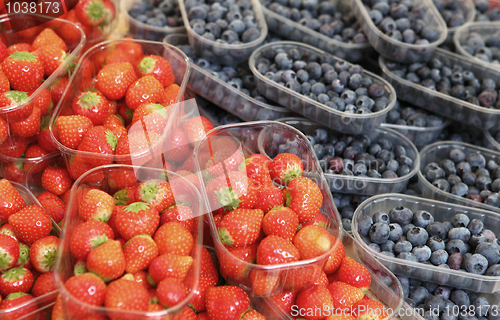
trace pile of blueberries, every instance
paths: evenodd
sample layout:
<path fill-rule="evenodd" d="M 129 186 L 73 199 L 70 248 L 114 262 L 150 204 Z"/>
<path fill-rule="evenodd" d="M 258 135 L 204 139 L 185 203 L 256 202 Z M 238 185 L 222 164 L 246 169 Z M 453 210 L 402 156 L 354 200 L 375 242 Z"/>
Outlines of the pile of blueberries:
<path fill-rule="evenodd" d="M 474 152 L 466 154 L 465 152 L 459 149 L 452 149 L 447 157 L 438 163 L 434 162 L 428 163 L 424 168 L 422 173 L 427 180 L 434 186 L 445 192 L 461 197 L 465 197 L 474 201 L 479 202 L 496 207 L 500 207 L 500 164 L 493 159 L 487 160 L 483 154 Z"/>
<path fill-rule="evenodd" d="M 492 231 L 485 228 L 483 222 L 478 219 L 471 219 L 466 214 L 460 213 L 454 215 L 451 221 L 437 222 L 431 212 L 424 210 L 413 211 L 405 207 L 396 207 L 387 212 L 376 212 L 371 216 L 366 215 L 358 221 L 358 232 L 371 249 L 384 255 L 414 262 L 418 262 L 455 270 L 460 270 L 475 274 L 494 276 L 500 275 L 500 242 Z"/>
<path fill-rule="evenodd" d="M 129 15 L 140 22 L 147 24 L 154 27 L 175 27 L 182 26 L 183 23 L 177 0 L 166 0 L 162 1 L 144 0 L 136 0 L 129 9 Z"/>
<path fill-rule="evenodd" d="M 214 41 L 218 44 L 234 44 L 249 43 L 260 37 L 261 31 L 250 1 L 246 0 L 228 0 L 213 2 L 201 0 L 185 0 L 185 9 L 187 13 L 190 25 L 194 32 L 209 40 Z"/>
<path fill-rule="evenodd" d="M 384 0 L 380 1 L 362 0 L 365 7 L 369 14 L 371 20 L 382 32 L 392 39 L 409 44 L 424 45 L 437 41 L 440 37 L 440 32 L 425 22 L 424 18 L 428 10 L 424 4 L 420 1 L 410 0 L 396 0 L 390 1 Z"/>
<path fill-rule="evenodd" d="M 214 104 L 208 101 L 203 99 L 204 102 L 202 107 L 198 104 L 199 108 L 206 112 L 209 116 L 213 118 L 216 122 L 213 126 L 239 123 L 243 121 L 239 118 Z M 198 102 L 198 98 L 197 101 Z"/>
<path fill-rule="evenodd" d="M 453 28 L 461 26 L 465 23 L 465 18 L 466 14 L 462 6 L 463 0 L 433 0 L 433 2 L 436 7 L 445 21 L 448 28 Z"/>
<path fill-rule="evenodd" d="M 488 37 L 483 38 L 480 34 L 473 32 L 469 34 L 465 45 L 463 45 L 463 49 L 473 56 L 483 61 L 495 64 L 500 64 L 500 33 L 496 33 Z"/>
<path fill-rule="evenodd" d="M 360 26 L 355 17 L 352 13 L 344 14 L 337 9 L 333 2 L 326 0 L 321 1 L 315 0 L 268 0 L 261 2 L 264 6 L 281 16 L 294 21 L 306 27 L 319 32 L 324 35 L 340 42 L 351 43 L 366 43 L 367 39 L 360 28 Z"/>
<path fill-rule="evenodd" d="M 387 123 L 392 124 L 405 126 L 424 127 L 429 127 L 429 128 L 441 126 L 444 122 L 442 118 L 438 116 L 431 114 L 425 110 L 417 107 L 407 105 L 407 104 L 398 100 L 392 110 L 388 112 L 386 120 Z"/>
<path fill-rule="evenodd" d="M 430 282 L 422 282 L 420 280 L 397 276 L 402 286 L 405 300 L 411 307 L 418 309 L 423 318 L 427 320 L 455 320 L 462 319 L 497 320 L 500 316 L 500 306 L 495 304 L 482 296 L 478 296 L 474 293 L 468 290 L 458 289 Z"/>
<path fill-rule="evenodd" d="M 500 108 L 500 102 L 498 99 L 498 87 L 496 81 L 491 78 L 476 76 L 472 71 L 465 69 L 459 65 L 453 65 L 451 62 L 435 57 L 425 63 L 418 62 L 411 64 L 403 64 L 392 62 L 386 62 L 388 69 L 398 76 L 423 87 L 443 93 L 478 106 L 489 108 Z"/>
<path fill-rule="evenodd" d="M 500 10 L 498 7 L 492 6 L 491 5 L 489 0 L 475 0 L 476 8 L 477 11 L 475 21 L 496 21 L 500 20 Z"/>
<path fill-rule="evenodd" d="M 337 61 L 329 54 L 320 55 L 306 50 L 302 52 L 295 48 L 287 50 L 268 48 L 262 51 L 262 56 L 257 62 L 256 69 L 267 78 L 289 89 L 302 94 L 311 99 L 323 104 L 332 109 L 353 114 L 368 114 L 386 109 L 388 102 L 384 86 L 373 82 L 371 78 L 365 75 L 363 68 L 359 65 L 352 65 L 344 61 Z"/>
<path fill-rule="evenodd" d="M 366 196 L 358 196 L 350 194 L 332 193 L 332 196 L 336 206 L 341 216 L 342 220 L 342 225 L 344 229 L 350 231 L 351 229 L 351 222 L 354 212 L 359 205 L 364 201 L 370 197 Z"/>

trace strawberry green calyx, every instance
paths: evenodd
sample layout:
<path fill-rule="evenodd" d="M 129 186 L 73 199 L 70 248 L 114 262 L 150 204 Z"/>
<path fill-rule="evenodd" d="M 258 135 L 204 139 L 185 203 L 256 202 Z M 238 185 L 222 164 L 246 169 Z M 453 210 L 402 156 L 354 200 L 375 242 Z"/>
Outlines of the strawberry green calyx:
<path fill-rule="evenodd" d="M 6 97 L 10 99 L 12 101 L 18 104 L 23 104 L 27 103 L 29 98 L 26 92 L 13 90 L 5 93 Z"/>
<path fill-rule="evenodd" d="M 101 97 L 95 92 L 86 92 L 79 98 L 78 103 L 82 108 L 86 109 L 90 109 L 101 103 Z"/>
<path fill-rule="evenodd" d="M 155 182 L 151 182 L 147 183 L 144 183 L 144 184 L 140 186 L 140 188 L 139 192 L 141 196 L 141 199 L 149 203 L 156 198 L 157 195 L 160 191 L 160 186 Z"/>
<path fill-rule="evenodd" d="M 227 210 L 233 210 L 239 207 L 239 204 L 241 201 L 238 197 L 237 193 L 234 190 L 233 192 L 231 187 L 224 187 L 219 190 L 220 191 L 215 191 L 216 196 L 220 206 L 221 207 Z"/>
<path fill-rule="evenodd" d="M 29 262 L 30 258 L 29 251 L 30 250 L 28 246 L 24 244 L 20 243 L 19 244 L 19 249 L 20 253 L 19 255 L 18 262 L 17 263 L 21 266 L 19 267 L 24 267 L 25 264 Z M 1 266 L 0 268 L 1 270 Z"/>
<path fill-rule="evenodd" d="M 15 267 L 6 271 L 2 274 L 2 278 L 8 281 L 16 281 L 18 280 L 26 274 L 26 269 L 25 269 L 21 267 Z"/>
<path fill-rule="evenodd" d="M 154 287 L 158 286 L 157 285 L 157 284 L 152 278 L 150 274 L 151 273 L 147 273 L 146 279 L 149 284 Z"/>
<path fill-rule="evenodd" d="M 26 295 L 28 295 L 27 293 L 19 292 L 14 292 L 16 293 L 12 293 L 8 295 L 5 299 L 6 300 L 13 300 L 17 299 Z"/>
<path fill-rule="evenodd" d="M 109 240 L 109 238 L 104 234 L 98 236 L 90 242 L 92 242 L 92 244 L 91 248 L 94 249 L 100 245 L 103 244 Z"/>
<path fill-rule="evenodd" d="M 124 208 L 124 211 L 128 212 L 132 212 L 137 213 L 141 211 L 142 210 L 147 210 L 151 207 L 146 203 L 142 202 L 135 202 L 129 205 Z"/>
<path fill-rule="evenodd" d="M 283 177 L 282 179 L 285 184 L 287 184 L 293 180 L 293 179 L 302 175 L 302 169 L 301 171 L 299 167 L 294 166 L 294 167 L 287 168 L 287 170 L 283 173 Z"/>
<path fill-rule="evenodd" d="M 89 3 L 85 9 L 85 11 L 90 21 L 100 21 L 105 14 L 105 9 L 104 5 L 102 1 L 95 0 L 90 2 Z"/>
<path fill-rule="evenodd" d="M 118 139 L 117 138 L 113 133 L 111 130 L 106 130 L 105 136 L 106 134 L 106 140 L 107 142 L 110 146 L 113 151 L 115 150 L 118 143 Z"/>
<path fill-rule="evenodd" d="M 77 263 L 74 268 L 74 275 L 76 276 L 87 273 L 88 271 L 86 267 L 86 264 L 82 262 L 83 263 Z"/>
<path fill-rule="evenodd" d="M 291 193 L 287 190 L 285 194 L 285 200 L 286 198 L 285 206 L 288 207 L 290 206 L 292 199 Z"/>
<path fill-rule="evenodd" d="M 10 266 L 12 261 L 12 257 L 10 256 L 5 252 L 0 251 L 0 270 L 5 270 Z"/>
<path fill-rule="evenodd" d="M 9 56 L 9 58 L 16 60 L 24 60 L 32 62 L 34 62 L 38 60 L 38 57 L 31 53 L 26 51 L 16 51 Z"/>
<path fill-rule="evenodd" d="M 116 206 L 122 205 L 126 205 L 130 199 L 128 196 L 127 191 L 126 189 L 122 189 L 118 191 L 113 195 L 114 201 Z"/>
<path fill-rule="evenodd" d="M 218 230 L 218 232 L 219 238 L 223 244 L 230 246 L 234 243 L 234 240 L 228 230 L 224 228 L 222 228 Z"/>
<path fill-rule="evenodd" d="M 154 59 L 150 57 L 146 57 L 144 58 L 143 58 L 139 65 L 140 72 L 143 73 L 148 73 L 152 72 L 155 67 L 155 59 Z"/>

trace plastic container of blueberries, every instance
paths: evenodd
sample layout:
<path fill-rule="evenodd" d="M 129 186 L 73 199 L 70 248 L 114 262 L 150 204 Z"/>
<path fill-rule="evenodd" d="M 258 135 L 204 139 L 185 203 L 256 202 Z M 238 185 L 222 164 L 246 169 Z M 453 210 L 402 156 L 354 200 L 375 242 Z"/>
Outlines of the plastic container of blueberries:
<path fill-rule="evenodd" d="M 439 39 L 431 43 L 424 45 L 418 45 L 406 43 L 392 39 L 378 28 L 369 17 L 369 12 L 365 8 L 362 0 L 351 0 L 351 9 L 361 24 L 361 27 L 369 42 L 378 53 L 390 60 L 402 63 L 411 63 L 429 60 L 432 56 L 435 49 L 445 41 L 448 36 L 448 30 L 445 22 L 431 0 L 411 0 L 415 4 L 421 4 L 426 10 L 425 15 L 423 19 L 427 26 L 434 27 L 440 34 Z"/>
<path fill-rule="evenodd" d="M 333 200 L 331 193 L 320 166 L 309 141 L 300 131 L 283 123 L 272 121 L 257 121 L 221 126 L 213 129 L 206 134 L 205 138 L 198 143 L 194 150 L 196 166 L 196 170 L 201 188 L 201 193 L 204 198 L 208 214 L 208 220 L 215 246 L 215 250 L 219 261 L 227 259 L 228 263 L 247 270 L 246 274 L 241 277 L 226 279 L 227 284 L 239 286 L 248 292 L 250 296 L 268 296 L 281 293 L 285 290 L 297 290 L 312 283 L 323 271 L 324 266 L 330 254 L 335 251 L 343 237 L 343 233 L 340 216 Z M 298 154 L 303 159 L 304 165 L 303 176 L 307 177 L 314 181 L 320 189 L 323 196 L 323 202 L 319 212 L 323 215 L 325 227 L 335 238 L 335 242 L 328 252 L 316 258 L 283 264 L 275 265 L 259 265 L 245 262 L 232 255 L 220 240 L 212 213 L 218 208 L 212 208 L 207 194 L 206 185 L 209 181 L 208 174 L 202 167 L 219 148 L 228 148 L 230 144 L 234 146 L 235 152 L 240 151 L 247 157 L 252 154 L 265 154 L 266 147 L 270 145 L 275 137 L 283 137 L 297 144 Z M 252 287 L 252 281 L 250 275 L 254 275 L 259 279 L 266 278 L 268 290 L 256 292 Z M 295 274 L 308 273 L 310 277 L 301 277 L 312 281 L 295 282 Z M 220 163 L 214 163 L 214 166 L 223 164 L 226 160 Z M 207 177 L 206 182 L 203 177 Z"/>
<path fill-rule="evenodd" d="M 432 162 L 438 163 L 448 157 L 449 152 L 454 149 L 461 149 L 466 155 L 469 153 L 481 153 L 487 160 L 494 160 L 500 163 L 500 152 L 484 148 L 461 142 L 449 141 L 443 141 L 441 142 L 437 142 L 427 146 L 420 151 L 420 168 L 418 172 L 418 185 L 424 198 L 432 199 L 445 202 L 458 204 L 472 208 L 476 208 L 500 213 L 500 208 L 481 203 L 443 191 L 432 185 L 424 176 L 422 172 L 426 165 Z"/>
<path fill-rule="evenodd" d="M 185 33 L 186 31 L 185 26 L 171 27 L 166 26 L 160 27 L 152 26 L 139 21 L 133 17 L 129 13 L 129 8 L 138 0 L 122 0 L 120 4 L 120 11 L 127 25 L 127 33 L 137 39 L 141 39 L 161 42 L 165 36 L 170 35 L 168 34 Z"/>
<path fill-rule="evenodd" d="M 431 89 L 426 88 L 418 84 L 413 83 L 394 74 L 387 66 L 387 61 L 380 56 L 379 63 L 382 70 L 383 77 L 389 81 L 397 93 L 398 99 L 412 103 L 412 104 L 440 115 L 453 120 L 486 130 L 498 127 L 500 124 L 500 110 L 485 108 Z M 500 70 L 493 69 L 477 63 L 469 58 L 452 53 L 443 49 L 437 48 L 433 56 L 445 61 L 462 66 L 466 70 L 470 70 L 478 77 L 489 77 L 493 79 L 497 82 L 500 82 Z"/>
<path fill-rule="evenodd" d="M 468 36 L 472 33 L 476 33 L 480 34 L 483 38 L 491 36 L 499 32 L 500 28 L 500 21 L 496 21 L 494 22 L 476 22 L 464 24 L 464 25 L 457 29 L 453 38 L 453 42 L 457 52 L 461 55 L 468 58 L 472 61 L 487 68 L 491 68 L 500 69 L 500 64 L 496 64 L 487 62 L 477 58 L 472 55 L 465 50 L 463 46 L 467 43 Z"/>
<path fill-rule="evenodd" d="M 483 130 L 484 138 L 483 143 L 484 141 L 484 146 L 488 149 L 498 151 L 500 151 L 500 142 L 497 141 L 491 131 L 487 130 Z M 494 132 L 495 135 L 498 133 Z"/>
<path fill-rule="evenodd" d="M 69 83 L 50 120 L 49 129 L 53 140 L 56 146 L 65 159 L 67 167 L 75 180 L 82 174 L 95 166 L 88 163 L 88 159 L 100 160 L 104 163 L 110 164 L 114 162 L 122 163 L 128 161 L 136 165 L 144 165 L 148 163 L 154 167 L 161 168 L 160 164 L 151 164 L 161 160 L 160 154 L 163 143 L 170 138 L 171 129 L 181 121 L 182 114 L 181 110 L 187 102 L 181 102 L 184 98 L 190 71 L 189 58 L 180 50 L 170 45 L 159 42 L 133 39 L 118 39 L 105 41 L 95 45 L 82 56 L 74 73 L 70 79 Z M 80 73 L 83 59 L 93 61 L 105 52 L 112 49 L 118 44 L 125 42 L 134 42 L 141 45 L 145 55 L 154 54 L 161 56 L 170 63 L 176 79 L 175 83 L 181 87 L 171 114 L 169 116 L 166 128 L 157 142 L 147 149 L 128 155 L 106 155 L 88 152 L 80 151 L 66 147 L 57 140 L 53 129 L 56 119 L 61 115 L 73 114 L 71 107 L 73 99 L 81 92 L 80 88 L 92 90 L 94 83 Z M 133 131 L 139 134 L 147 136 L 143 129 L 142 125 L 137 122 L 138 126 L 134 125 L 128 130 L 129 133 Z M 96 64 L 90 63 L 89 71 L 94 80 L 100 69 Z M 79 161 L 74 162 L 75 158 Z"/>
<path fill-rule="evenodd" d="M 374 51 L 369 43 L 364 43 L 360 44 L 341 42 L 302 25 L 290 19 L 284 17 L 263 6 L 262 8 L 269 29 L 280 36 L 290 40 L 305 43 L 334 55 L 340 58 L 353 62 L 361 62 L 366 54 L 369 54 Z M 333 2 L 338 10 L 343 13 L 350 13 L 349 1 L 339 0 L 322 0 Z"/>
<path fill-rule="evenodd" d="M 473 0 L 461 0 L 461 4 L 460 7 L 463 11 L 465 14 L 465 21 L 463 25 L 457 27 L 453 27 L 453 28 L 448 27 L 448 36 L 445 42 L 446 43 L 453 43 L 453 39 L 454 35 L 460 28 L 469 23 L 475 22 L 474 21 L 476 17 L 476 8 L 475 4 Z M 455 47 L 456 49 L 456 44 Z"/>
<path fill-rule="evenodd" d="M 259 101 L 222 81 L 214 76 L 207 70 L 200 67 L 193 62 L 191 65 L 191 72 L 187 86 L 197 94 L 217 105 L 223 109 L 246 121 L 273 120 L 291 115 L 291 111 L 284 107 L 272 105 Z M 166 36 L 164 42 L 175 46 L 180 45 L 188 44 L 188 36 L 176 34 Z"/>
<path fill-rule="evenodd" d="M 207 39 L 198 34 L 191 28 L 184 3 L 184 0 L 179 0 L 179 6 L 181 11 L 182 17 L 188 36 L 190 45 L 194 50 L 197 55 L 206 59 L 211 62 L 218 62 L 223 61 L 227 65 L 236 65 L 246 61 L 253 51 L 257 49 L 265 39 L 268 33 L 268 29 L 259 0 L 250 0 L 255 17 L 259 25 L 260 35 L 257 39 L 249 43 L 233 44 L 221 44 Z"/>
<path fill-rule="evenodd" d="M 472 219 L 478 219 L 484 222 L 485 228 L 489 228 L 497 234 L 500 230 L 497 226 L 500 220 L 500 214 L 485 210 L 418 197 L 401 194 L 384 194 L 372 197 L 360 204 L 355 211 L 352 221 L 352 230 L 354 236 L 364 251 L 369 255 L 373 256 L 392 272 L 398 275 L 458 288 L 467 289 L 476 292 L 483 292 L 492 293 L 500 290 L 500 276 L 490 276 L 474 274 L 459 270 L 447 269 L 432 265 L 395 258 L 386 256 L 373 250 L 363 241 L 361 236 L 358 231 L 358 222 L 365 216 L 371 216 L 378 211 L 389 212 L 392 208 L 401 207 L 406 207 L 413 211 L 420 210 L 425 210 L 433 214 L 435 221 L 443 222 L 450 221 L 455 214 L 462 213 L 466 214 Z"/>
<path fill-rule="evenodd" d="M 262 46 L 253 52 L 249 60 L 250 69 L 254 75 L 256 80 L 259 92 L 267 98 L 278 103 L 303 116 L 342 133 L 353 134 L 357 134 L 371 131 L 379 126 L 386 118 L 387 113 L 394 107 L 396 100 L 396 94 L 393 88 L 387 81 L 376 75 L 370 72 L 365 70 L 363 74 L 370 77 L 374 83 L 382 85 L 385 89 L 385 95 L 388 100 L 386 108 L 378 112 L 367 114 L 350 114 L 332 109 L 320 103 L 275 82 L 261 74 L 256 68 L 257 61 L 262 57 L 262 52 L 268 48 L 279 49 L 287 51 L 292 48 L 297 49 L 300 53 L 305 52 L 313 52 L 320 55 L 330 55 L 334 63 L 338 61 L 346 62 L 310 45 L 294 42 L 285 41 L 270 43 Z"/>
<path fill-rule="evenodd" d="M 391 129 L 400 133 L 410 140 L 414 145 L 420 148 L 425 146 L 436 141 L 439 136 L 444 128 L 445 128 L 450 124 L 450 120 L 444 120 L 442 125 L 433 127 L 420 127 L 403 125 L 399 125 L 387 123 L 382 123 L 380 128 L 386 128 Z"/>
<path fill-rule="evenodd" d="M 394 144 L 398 144 L 404 146 L 407 152 L 407 156 L 413 160 L 413 165 L 409 174 L 393 179 L 388 179 L 352 176 L 324 173 L 325 178 L 329 185 L 330 190 L 335 193 L 346 193 L 362 195 L 373 195 L 385 193 L 402 192 L 405 190 L 410 179 L 417 173 L 420 163 L 418 151 L 411 141 L 400 133 L 390 129 L 380 127 L 365 134 L 373 141 L 382 138 L 386 138 Z M 293 127 L 305 134 L 310 135 L 314 135 L 314 131 L 318 128 L 324 127 L 307 119 L 301 118 L 285 118 L 277 120 Z M 266 147 L 265 151 L 266 155 L 272 158 L 277 154 L 279 145 L 283 142 L 276 138 L 265 145 Z M 330 131 L 332 129 L 324 128 Z"/>
<path fill-rule="evenodd" d="M 72 318 L 68 312 L 68 305 L 80 309 L 87 315 L 108 316 L 115 319 L 169 319 L 182 311 L 193 297 L 193 291 L 198 288 L 198 281 L 200 272 L 201 250 L 203 238 L 202 216 L 204 212 L 204 204 L 198 191 L 194 185 L 186 179 L 176 173 L 159 169 L 125 165 L 111 165 L 94 168 L 82 175 L 73 185 L 67 207 L 65 221 L 62 231 L 61 240 L 56 257 L 54 272 L 56 283 L 59 289 L 62 300 L 64 319 Z M 192 286 L 188 288 L 190 292 L 184 300 L 174 307 L 157 312 L 118 311 L 101 306 L 97 307 L 81 302 L 65 289 L 64 284 L 66 280 L 73 276 L 73 268 L 77 260 L 70 252 L 70 236 L 74 229 L 81 223 L 78 214 L 78 207 L 86 188 L 97 188 L 112 194 L 117 190 L 110 187 L 108 181 L 110 173 L 124 168 L 133 170 L 139 182 L 154 179 L 168 180 L 172 186 L 177 203 L 189 203 L 196 220 L 194 233 L 195 243 L 191 255 L 195 261 L 188 272 L 193 278 Z"/>
<path fill-rule="evenodd" d="M 391 310 L 387 317 L 379 319 L 382 320 L 388 320 L 397 316 L 403 306 L 404 300 L 403 290 L 399 281 L 395 275 L 390 272 L 387 268 L 376 259 L 361 248 L 360 244 L 350 235 L 346 235 L 342 240 L 345 250 L 346 256 L 351 258 L 367 268 L 371 277 L 371 284 L 370 288 L 366 294 L 369 298 L 378 301 L 382 303 L 386 309 Z M 298 315 L 298 310 L 292 311 L 290 314 L 274 302 L 274 299 L 264 298 L 255 298 L 251 301 L 254 305 L 256 310 L 260 312 L 268 320 L 294 320 Z M 328 315 L 326 312 L 324 315 Z"/>

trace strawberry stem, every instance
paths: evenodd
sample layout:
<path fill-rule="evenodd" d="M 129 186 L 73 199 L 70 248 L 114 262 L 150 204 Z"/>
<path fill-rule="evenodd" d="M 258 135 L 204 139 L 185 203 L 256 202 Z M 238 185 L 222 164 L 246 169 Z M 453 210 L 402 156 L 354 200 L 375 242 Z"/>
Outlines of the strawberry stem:
<path fill-rule="evenodd" d="M 242 201 L 238 199 L 238 196 L 236 192 L 232 191 L 232 187 L 223 187 L 219 191 L 215 191 L 216 196 L 220 206 L 221 207 L 227 210 L 233 210 L 239 207 L 239 203 Z"/>

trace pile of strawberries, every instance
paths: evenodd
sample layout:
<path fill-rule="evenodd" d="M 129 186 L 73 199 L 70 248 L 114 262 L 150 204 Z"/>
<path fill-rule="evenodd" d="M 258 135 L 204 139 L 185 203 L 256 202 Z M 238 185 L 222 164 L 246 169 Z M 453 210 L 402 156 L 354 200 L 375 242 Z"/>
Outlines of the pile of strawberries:
<path fill-rule="evenodd" d="M 0 312 L 3 320 L 18 319 L 23 315 L 35 312 L 38 308 L 37 303 L 31 301 L 38 297 L 44 296 L 57 289 L 52 271 L 59 241 L 58 237 L 51 235 L 52 225 L 50 217 L 43 207 L 36 205 L 28 205 L 21 195 L 7 179 L 1 179 L 0 184 L 0 223 L 4 225 L 0 226 Z M 17 308 L 20 304 L 23 308 Z"/>

